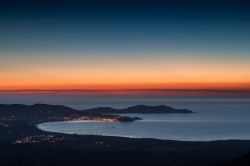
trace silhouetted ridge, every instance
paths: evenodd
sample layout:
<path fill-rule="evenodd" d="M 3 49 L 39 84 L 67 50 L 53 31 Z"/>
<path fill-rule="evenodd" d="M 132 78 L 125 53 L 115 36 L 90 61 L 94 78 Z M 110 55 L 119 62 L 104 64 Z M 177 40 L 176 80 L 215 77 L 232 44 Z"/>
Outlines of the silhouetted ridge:
<path fill-rule="evenodd" d="M 135 106 L 129 107 L 125 109 L 123 109 L 121 110 L 125 112 L 138 113 L 192 113 L 192 111 L 185 109 L 177 109 L 167 106 L 163 105 L 155 106 L 137 105 Z"/>
<path fill-rule="evenodd" d="M 79 111 L 72 109 L 72 108 L 60 105 L 56 105 L 40 104 L 29 105 L 15 104 L 0 104 L 0 107 L 1 115 L 7 115 L 5 114 L 12 115 L 26 116 L 27 117 L 36 115 L 37 116 L 57 115 L 69 115 Z"/>
<path fill-rule="evenodd" d="M 132 106 L 127 108 L 121 109 L 116 109 L 108 107 L 101 107 L 85 110 L 85 112 L 92 113 L 100 114 L 103 113 L 103 114 L 108 113 L 143 113 L 193 113 L 193 112 L 187 109 L 176 109 L 168 106 L 162 105 L 156 106 L 138 105 L 134 106 Z"/>
<path fill-rule="evenodd" d="M 28 111 L 29 110 L 44 110 L 48 109 L 59 110 L 68 110 L 66 111 L 75 110 L 73 109 L 72 108 L 61 105 L 56 105 L 40 104 L 29 105 L 17 104 L 0 104 L 0 110 L 24 110 Z"/>
<path fill-rule="evenodd" d="M 75 113 L 80 114 L 78 113 L 85 114 L 112 114 L 133 113 L 192 113 L 192 111 L 185 109 L 177 109 L 167 106 L 162 105 L 156 106 L 137 105 L 122 109 L 117 109 L 109 107 L 99 107 L 90 109 L 82 110 L 78 110 L 68 107 L 60 105 L 37 104 L 31 105 L 13 104 L 7 105 L 9 104 L 0 104 L 0 110 L 2 114 L 6 113 L 10 113 L 14 111 L 15 113 L 24 114 L 31 114 L 44 115 L 51 114 L 49 115 L 56 114 L 71 114 Z"/>
<path fill-rule="evenodd" d="M 93 108 L 85 110 L 82 110 L 86 113 L 99 113 L 97 114 L 106 113 L 112 113 L 117 111 L 118 110 L 110 107 L 96 107 L 98 108 Z"/>

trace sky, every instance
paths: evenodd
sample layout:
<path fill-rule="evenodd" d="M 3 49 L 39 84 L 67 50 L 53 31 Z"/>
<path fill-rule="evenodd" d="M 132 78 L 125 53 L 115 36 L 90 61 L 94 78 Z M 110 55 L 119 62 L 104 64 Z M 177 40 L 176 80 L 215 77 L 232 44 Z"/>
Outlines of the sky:
<path fill-rule="evenodd" d="M 59 1 L 17 0 L 1 0 L 0 5 L 0 90 L 31 90 L 38 89 L 49 90 L 82 89 L 162 89 L 250 89 L 250 3 L 245 1 L 229 1 L 167 0 L 163 1 L 157 0 L 122 0 L 118 1 L 106 0 L 79 1 L 75 0 L 68 1 L 64 0 Z"/>

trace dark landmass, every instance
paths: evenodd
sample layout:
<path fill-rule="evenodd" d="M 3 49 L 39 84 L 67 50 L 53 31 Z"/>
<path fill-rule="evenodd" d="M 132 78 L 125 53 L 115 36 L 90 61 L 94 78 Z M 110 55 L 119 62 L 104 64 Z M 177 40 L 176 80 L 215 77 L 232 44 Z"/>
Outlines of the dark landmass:
<path fill-rule="evenodd" d="M 122 109 L 117 109 L 109 107 L 100 107 L 83 110 L 78 110 L 68 107 L 60 105 L 37 104 L 32 105 L 12 104 L 0 104 L 0 109 L 1 113 L 5 112 L 14 111 L 22 111 L 21 114 L 23 115 L 28 112 L 28 115 L 35 114 L 45 115 L 52 114 L 66 114 L 79 113 L 79 112 L 87 114 L 110 114 L 117 113 L 115 114 L 134 113 L 195 113 L 190 110 L 186 109 L 178 109 L 163 105 L 156 106 L 138 105 Z"/>
<path fill-rule="evenodd" d="M 66 115 L 79 114 L 80 112 L 69 107 L 58 105 L 37 104 L 31 105 L 13 104 L 7 105 L 9 104 L 0 104 L 0 107 L 1 115 L 16 115 L 20 117 L 27 117 L 25 118 L 37 116 L 42 117 L 46 116 L 62 115 L 60 116 Z"/>
<path fill-rule="evenodd" d="M 135 106 L 134 106 L 122 109 L 116 109 L 108 107 L 101 107 L 90 109 L 85 110 L 85 112 L 92 113 L 117 113 L 121 114 L 128 113 L 139 113 L 143 114 L 148 113 L 194 113 L 190 110 L 186 109 L 177 109 L 167 106 L 163 105 L 155 106 L 137 105 Z"/>
<path fill-rule="evenodd" d="M 123 116 L 119 116 L 118 121 L 121 122 L 131 122 L 137 120 L 142 120 L 142 118 L 136 117 Z"/>
<path fill-rule="evenodd" d="M 112 116 L 110 112 L 104 110 L 103 112 L 101 111 L 96 112 L 94 111 L 91 112 L 83 110 L 78 110 L 68 107 L 60 105 L 56 105 L 38 104 L 31 105 L 11 104 L 13 105 L 0 104 L 0 109 L 2 117 L 3 116 L 18 116 L 19 118 L 28 119 L 39 122 L 49 121 L 74 120 L 95 120 L 114 121 L 127 122 L 131 122 L 135 120 L 139 120 L 141 118 L 135 118 L 127 116 L 113 115 Z M 107 115 L 107 113 L 110 113 L 110 115 Z"/>
<path fill-rule="evenodd" d="M 250 166 L 250 152 L 240 157 L 230 161 L 226 163 L 225 162 L 225 166 L 227 165 L 230 166 Z"/>
<path fill-rule="evenodd" d="M 29 118 L 46 119 L 50 121 L 55 120 L 53 121 L 66 120 L 110 120 L 124 122 L 131 122 L 135 120 L 139 120 L 142 118 L 117 115 L 113 114 L 136 113 L 193 113 L 192 111 L 184 109 L 177 109 L 167 106 L 151 106 L 139 105 L 122 109 L 116 109 L 108 107 L 101 107 L 83 110 L 78 110 L 68 107 L 60 105 L 56 105 L 38 104 L 30 105 L 14 104 L 10 105 L 4 104 L 0 104 L 1 115 L 9 115 L 18 116 L 26 119 Z"/>
<path fill-rule="evenodd" d="M 116 137 L 98 136 L 88 135 L 90 136 L 64 134 L 47 132 L 37 129 L 36 125 L 45 122 L 50 122 L 56 120 L 63 120 L 64 117 L 70 116 L 87 115 L 82 111 L 74 110 L 68 107 L 61 106 L 39 105 L 28 106 L 20 105 L 15 105 L 11 110 L 9 105 L 0 105 L 0 166 L 18 166 L 22 165 L 31 166 L 37 166 L 58 165 L 62 166 L 79 165 L 83 166 L 88 165 L 93 166 L 97 165 L 130 166 L 147 165 L 160 166 L 164 165 L 173 166 L 209 166 L 213 165 L 222 166 L 226 165 L 239 166 L 249 162 L 250 141 L 231 140 L 227 141 L 195 142 L 171 141 L 152 139 L 137 139 Z"/>

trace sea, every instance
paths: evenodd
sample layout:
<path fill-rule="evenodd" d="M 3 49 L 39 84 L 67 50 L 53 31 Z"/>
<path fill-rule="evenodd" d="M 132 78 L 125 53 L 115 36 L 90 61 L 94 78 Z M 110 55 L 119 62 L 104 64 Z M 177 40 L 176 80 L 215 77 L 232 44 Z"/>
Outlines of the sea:
<path fill-rule="evenodd" d="M 37 103 L 56 104 L 68 106 L 77 109 L 83 109 L 104 106 L 118 108 L 125 108 L 129 106 L 139 105 L 165 105 L 177 108 L 182 108 L 189 109 L 195 112 L 191 114 L 127 114 L 128 116 L 141 118 L 143 119 L 132 122 L 111 122 L 89 121 L 78 121 L 54 122 L 39 124 L 37 127 L 42 130 L 46 131 L 70 134 L 89 135 L 113 136 L 135 138 L 151 138 L 165 140 L 196 141 L 230 140 L 250 140 L 250 98 L 245 96 L 241 97 L 237 97 L 195 96 L 155 96 L 141 96 L 115 95 L 89 95 L 84 94 L 72 95 L 69 94 L 65 95 L 57 94 L 53 95 L 49 94 L 30 94 L 23 93 L 19 94 L 0 94 L 0 100 L 2 104 L 11 104 L 15 103 L 24 104 L 33 104 Z"/>

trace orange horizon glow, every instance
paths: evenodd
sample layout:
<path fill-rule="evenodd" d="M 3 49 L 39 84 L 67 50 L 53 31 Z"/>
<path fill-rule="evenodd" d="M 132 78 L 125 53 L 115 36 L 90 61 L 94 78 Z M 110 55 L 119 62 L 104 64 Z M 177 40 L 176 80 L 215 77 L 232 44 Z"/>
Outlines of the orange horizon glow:
<path fill-rule="evenodd" d="M 190 83 L 176 83 L 154 84 L 99 84 L 77 85 L 36 85 L 30 86 L 32 85 L 26 86 L 28 85 L 17 86 L 19 85 L 13 86 L 0 86 L 0 90 L 149 90 L 153 89 L 158 90 L 156 89 L 162 90 L 160 89 L 167 90 L 250 90 L 250 82 L 248 83 L 192 83 L 188 82 Z"/>
<path fill-rule="evenodd" d="M 195 56 L 191 58 L 187 56 L 179 57 L 164 57 L 156 58 L 148 55 L 143 58 L 137 57 L 132 58 L 109 56 L 103 56 L 106 58 L 74 57 L 76 58 L 67 57 L 61 58 L 56 56 L 48 57 L 34 57 L 18 58 L 6 57 L 0 61 L 1 70 L 0 71 L 0 90 L 20 90 L 24 89 L 31 90 L 39 89 L 46 90 L 88 89 L 99 90 L 139 89 L 226 89 L 250 89 L 250 73 L 249 58 L 223 58 L 203 57 Z"/>

